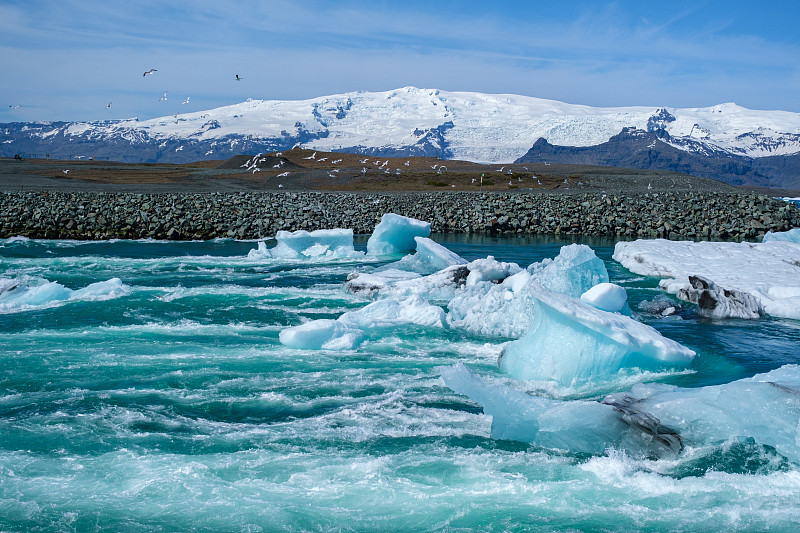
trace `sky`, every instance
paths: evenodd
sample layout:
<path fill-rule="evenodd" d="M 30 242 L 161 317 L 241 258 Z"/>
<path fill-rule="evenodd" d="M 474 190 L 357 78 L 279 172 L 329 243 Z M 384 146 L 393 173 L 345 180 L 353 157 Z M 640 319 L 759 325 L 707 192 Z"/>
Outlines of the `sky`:
<path fill-rule="evenodd" d="M 780 109 L 800 113 L 800 0 L 740 1 L 673 0 L 669 2 L 641 0 L 600 1 L 342 0 L 239 0 L 0 0 L 0 121 L 145 119 L 239 103 L 247 99 L 298 100 L 356 91 L 385 91 L 407 86 L 444 90 L 524 95 L 594 106 L 631 106 L 704 107 L 729 102 L 753 109 Z"/>

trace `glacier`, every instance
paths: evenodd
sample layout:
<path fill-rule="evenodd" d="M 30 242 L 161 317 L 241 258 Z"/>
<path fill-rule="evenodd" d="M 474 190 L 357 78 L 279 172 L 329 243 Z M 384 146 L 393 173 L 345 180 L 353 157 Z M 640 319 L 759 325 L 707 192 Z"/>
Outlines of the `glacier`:
<path fill-rule="evenodd" d="M 770 239 L 762 243 L 707 242 L 672 241 L 658 239 L 616 243 L 613 258 L 635 274 L 663 278 L 659 285 L 668 292 L 686 300 L 699 303 L 699 313 L 715 318 L 754 318 L 763 313 L 776 317 L 800 319 L 800 244 Z"/>
<path fill-rule="evenodd" d="M 357 91 L 303 100 L 250 100 L 220 108 L 142 120 L 137 118 L 117 121 L 32 124 L 29 131 L 14 134 L 52 143 L 56 139 L 138 143 L 202 143 L 201 156 L 207 150 L 215 154 L 238 145 L 240 154 L 260 145 L 259 151 L 278 151 L 298 146 L 323 151 L 395 151 L 488 163 L 513 161 L 524 155 L 537 139 L 542 138 L 555 145 L 583 147 L 604 143 L 627 127 L 647 131 L 655 125 L 670 135 L 678 149 L 688 150 L 687 145 L 699 146 L 708 151 L 755 157 L 779 156 L 800 153 L 800 114 L 782 111 L 750 110 L 729 102 L 704 108 L 683 108 L 635 106 L 602 108 L 518 95 L 447 91 L 413 87 L 380 92 Z"/>

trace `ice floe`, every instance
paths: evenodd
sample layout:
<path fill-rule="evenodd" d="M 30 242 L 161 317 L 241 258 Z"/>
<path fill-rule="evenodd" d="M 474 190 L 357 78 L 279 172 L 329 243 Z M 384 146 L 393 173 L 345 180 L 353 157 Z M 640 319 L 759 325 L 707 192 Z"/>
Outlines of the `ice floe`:
<path fill-rule="evenodd" d="M 772 240 L 762 243 L 704 242 L 671 241 L 659 239 L 616 243 L 613 258 L 629 270 L 637 274 L 664 278 L 659 285 L 668 292 L 690 301 L 697 300 L 701 314 L 714 317 L 750 318 L 762 313 L 778 317 L 800 319 L 800 244 Z M 750 295 L 758 305 L 753 308 L 753 302 L 742 294 Z M 694 285 L 690 276 L 696 277 Z"/>
<path fill-rule="evenodd" d="M 482 406 L 484 413 L 492 417 L 491 437 L 532 443 L 548 448 L 566 450 L 575 453 L 603 453 L 612 448 L 647 457 L 661 457 L 679 454 L 685 447 L 724 443 L 733 437 L 752 440 L 760 445 L 772 447 L 781 455 L 796 463 L 800 458 L 800 440 L 798 436 L 798 421 L 800 417 L 800 366 L 787 365 L 767 373 L 725 384 L 695 388 L 683 388 L 660 384 L 637 384 L 629 392 L 611 394 L 601 401 L 565 401 L 530 395 L 501 383 L 488 383 L 461 364 L 440 369 L 445 384 L 457 393 L 463 394 Z"/>
<path fill-rule="evenodd" d="M 39 278 L 24 276 L 17 278 L 0 278 L 0 313 L 11 313 L 55 306 L 68 301 L 99 301 L 117 298 L 130 293 L 130 288 L 117 278 L 91 284 L 81 289 L 70 289 L 59 283 Z"/>
<path fill-rule="evenodd" d="M 784 232 L 773 232 L 769 231 L 763 236 L 762 242 L 791 242 L 800 244 L 800 228 L 794 228 Z"/>
<path fill-rule="evenodd" d="M 364 252 L 354 250 L 353 229 L 324 229 L 310 232 L 302 230 L 292 232 L 286 231 L 278 231 L 275 236 L 277 243 L 274 248 L 267 248 L 266 243 L 261 240 L 258 244 L 257 249 L 249 251 L 248 257 L 252 259 L 284 259 L 355 258 L 364 257 Z"/>

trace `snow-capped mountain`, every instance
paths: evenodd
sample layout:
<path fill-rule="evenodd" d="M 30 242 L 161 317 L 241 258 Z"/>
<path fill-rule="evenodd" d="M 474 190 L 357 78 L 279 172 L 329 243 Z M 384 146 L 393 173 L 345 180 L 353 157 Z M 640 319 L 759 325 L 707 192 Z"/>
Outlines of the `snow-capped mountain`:
<path fill-rule="evenodd" d="M 800 153 L 800 113 L 750 110 L 730 103 L 704 108 L 629 107 L 599 108 L 523 96 L 441 91 L 408 87 L 388 92 L 356 92 L 295 101 L 252 100 L 216 109 L 145 120 L 136 119 L 98 122 L 16 123 L 0 125 L 0 147 L 4 156 L 20 153 L 49 154 L 53 157 L 90 156 L 129 161 L 185 162 L 201 159 L 223 159 L 235 154 L 289 149 L 297 145 L 324 151 L 355 151 L 377 155 L 425 155 L 482 162 L 511 162 L 525 156 L 539 138 L 554 146 L 584 148 L 603 145 L 622 132 L 643 132 L 657 136 L 659 143 L 700 158 L 732 158 L 743 163 L 762 158 L 797 158 Z"/>

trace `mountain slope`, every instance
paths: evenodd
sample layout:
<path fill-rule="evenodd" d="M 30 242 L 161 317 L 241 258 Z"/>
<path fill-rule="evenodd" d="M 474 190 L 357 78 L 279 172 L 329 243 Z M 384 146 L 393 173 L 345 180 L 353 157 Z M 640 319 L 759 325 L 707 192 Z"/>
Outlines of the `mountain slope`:
<path fill-rule="evenodd" d="M 0 148 L 5 156 L 17 153 L 71 157 L 88 156 L 140 162 L 180 162 L 226 158 L 236 154 L 281 151 L 297 146 L 328 151 L 358 152 L 378 156 L 427 156 L 483 162 L 510 162 L 526 155 L 536 139 L 545 139 L 550 145 L 577 148 L 594 147 L 609 143 L 626 128 L 658 136 L 658 151 L 671 159 L 681 159 L 688 165 L 680 170 L 706 176 L 718 166 L 705 167 L 701 162 L 709 158 L 730 159 L 730 164 L 756 167 L 756 174 L 732 172 L 733 179 L 745 182 L 756 180 L 779 186 L 797 165 L 792 161 L 800 151 L 800 114 L 781 111 L 753 111 L 729 103 L 707 108 L 678 109 L 643 107 L 597 108 L 523 96 L 441 91 L 408 87 L 388 92 L 356 92 L 297 101 L 274 101 L 252 100 L 220 108 L 141 121 L 137 119 L 96 122 L 0 124 Z M 606 146 L 605 164 L 620 166 L 629 164 L 624 153 L 613 154 L 612 145 Z"/>

